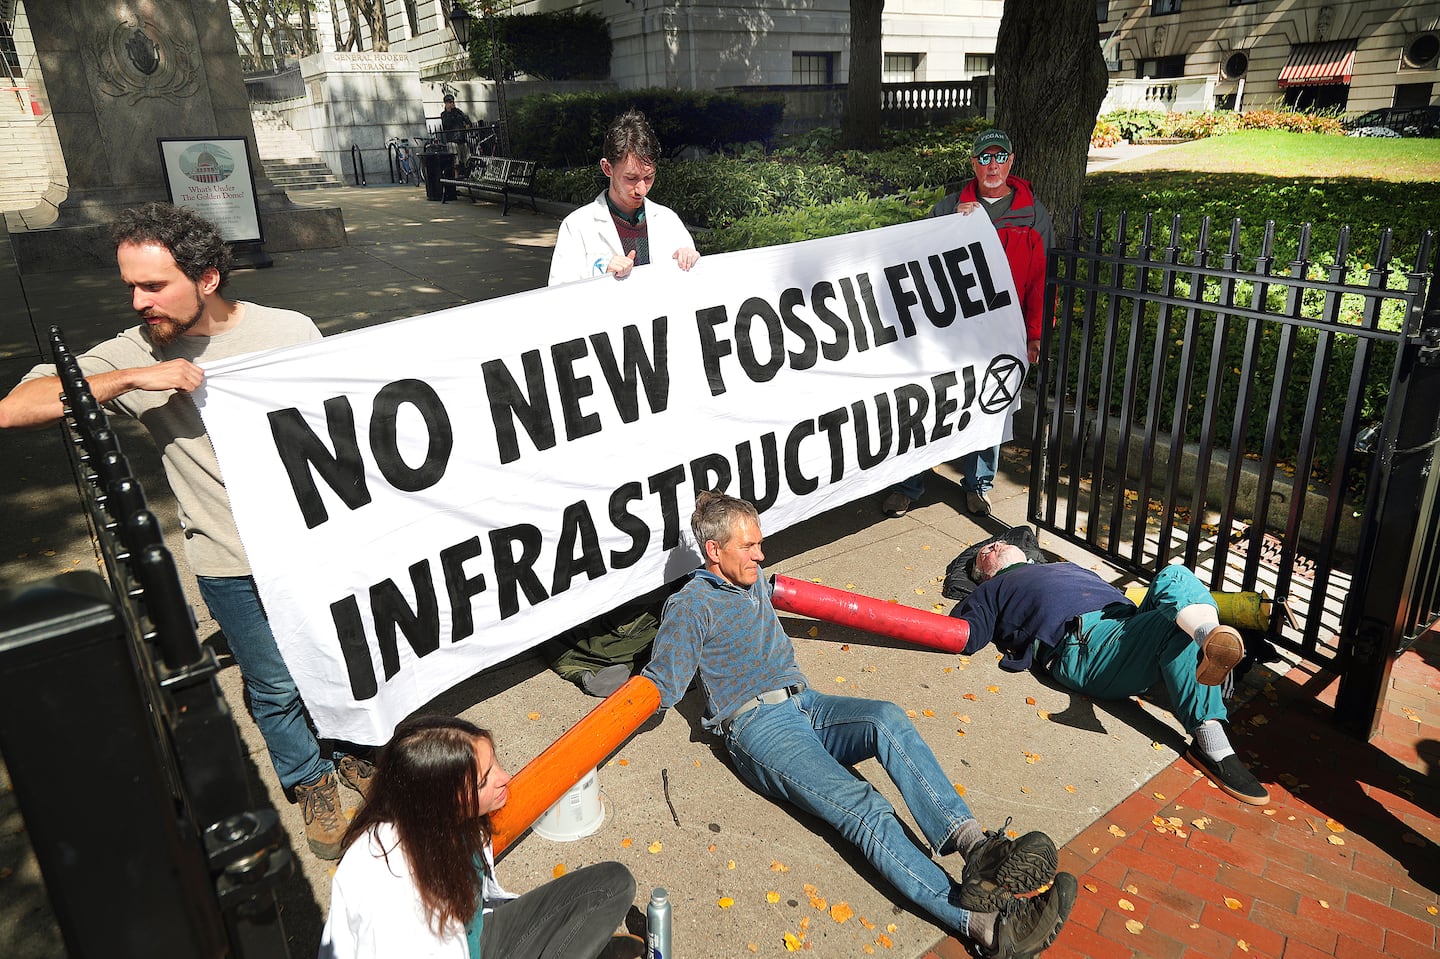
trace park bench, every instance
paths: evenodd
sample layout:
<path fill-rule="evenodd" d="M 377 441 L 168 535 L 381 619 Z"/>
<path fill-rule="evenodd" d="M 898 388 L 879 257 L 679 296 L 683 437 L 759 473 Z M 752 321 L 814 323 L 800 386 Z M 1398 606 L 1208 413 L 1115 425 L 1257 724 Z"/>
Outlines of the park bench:
<path fill-rule="evenodd" d="M 442 179 L 442 184 L 467 193 L 473 201 L 480 198 L 477 194 L 498 194 L 504 201 L 502 215 L 507 215 L 511 192 L 528 196 L 534 210 L 538 212 L 534 194 L 533 182 L 537 166 L 536 162 L 495 156 L 480 156 L 471 158 L 469 168 L 464 177 L 456 179 Z"/>

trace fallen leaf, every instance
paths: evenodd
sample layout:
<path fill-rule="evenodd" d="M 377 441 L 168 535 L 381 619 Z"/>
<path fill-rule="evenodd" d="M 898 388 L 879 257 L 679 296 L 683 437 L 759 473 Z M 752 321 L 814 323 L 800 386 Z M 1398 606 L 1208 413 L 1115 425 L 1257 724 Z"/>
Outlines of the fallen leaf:
<path fill-rule="evenodd" d="M 802 934 L 802 939 L 804 933 L 809 929 L 811 920 L 808 916 L 803 918 L 802 918 L 799 924 Z"/>
<path fill-rule="evenodd" d="M 1276 810 L 1272 809 L 1261 810 L 1263 814 L 1269 816 L 1273 816 L 1276 814 Z"/>
<path fill-rule="evenodd" d="M 1138 895 L 1139 891 L 1137 885 L 1133 884 L 1128 884 L 1124 887 L 1125 891 L 1134 894 Z"/>
<path fill-rule="evenodd" d="M 1020 790 L 1023 794 L 1030 794 L 1032 791 L 1030 787 L 1026 786 L 1022 786 Z"/>
<path fill-rule="evenodd" d="M 918 714 L 915 710 L 911 709 L 907 709 L 905 710 L 907 717 L 912 719 L 917 718 Z"/>
<path fill-rule="evenodd" d="M 936 715 L 933 709 L 927 709 L 922 710 L 922 715 L 928 717 L 933 717 Z"/>
<path fill-rule="evenodd" d="M 1064 788 L 1068 793 L 1076 793 L 1076 787 L 1070 784 L 1066 784 Z"/>
<path fill-rule="evenodd" d="M 863 917 L 859 917 L 858 921 L 868 930 L 873 930 L 876 925 Z"/>
<path fill-rule="evenodd" d="M 1237 940 L 1236 944 L 1238 948 L 1247 953 L 1249 952 L 1250 948 L 1248 942 L 1242 939 L 1241 940 Z"/>
<path fill-rule="evenodd" d="M 1127 930 L 1134 935 L 1138 935 L 1145 929 L 1144 924 L 1134 919 L 1126 921 L 1125 926 Z"/>
<path fill-rule="evenodd" d="M 712 843 L 707 846 L 707 852 L 713 853 L 716 849 L 716 844 Z"/>
<path fill-rule="evenodd" d="M 747 944 L 747 950 L 752 953 L 758 953 L 759 949 L 758 944 L 751 942 Z"/>
<path fill-rule="evenodd" d="M 894 934 L 897 930 L 897 925 L 893 923 L 889 923 L 886 928 L 888 933 Z"/>
<path fill-rule="evenodd" d="M 967 714 L 963 714 L 958 716 L 959 721 L 966 724 L 970 724 L 972 721 L 971 717 Z"/>
<path fill-rule="evenodd" d="M 875 952 L 873 945 L 867 943 L 862 945 L 863 951 L 868 955 L 873 955 Z"/>
<path fill-rule="evenodd" d="M 622 839 L 620 845 L 624 848 L 630 848 L 633 843 L 633 838 L 627 837 Z"/>
<path fill-rule="evenodd" d="M 850 650 L 850 644 L 845 644 L 840 647 L 840 651 L 847 652 Z"/>
<path fill-rule="evenodd" d="M 716 902 L 720 909 L 730 909 L 734 904 L 734 898 L 726 896 L 728 897 L 722 897 Z"/>
<path fill-rule="evenodd" d="M 1433 915 L 1437 915 L 1437 911 L 1439 911 L 1435 905 L 1431 905 L 1426 908 L 1427 913 Z M 1326 907 L 1328 909 L 1328 903 Z"/>
<path fill-rule="evenodd" d="M 893 942 L 886 934 L 880 934 L 877 938 L 876 943 L 888 949 L 893 948 Z"/>
<path fill-rule="evenodd" d="M 987 687 L 988 691 L 992 693 L 997 693 L 1000 691 L 1000 687 L 997 685 L 991 685 Z"/>
<path fill-rule="evenodd" d="M 799 939 L 793 933 L 785 932 L 783 939 L 784 945 L 787 952 L 801 951 L 802 945 Z"/>
<path fill-rule="evenodd" d="M 1243 903 L 1239 900 L 1228 896 L 1223 899 L 1224 903 L 1229 909 L 1238 911 L 1243 907 Z"/>
<path fill-rule="evenodd" d="M 962 737 L 966 735 L 965 729 L 957 729 L 956 731 L 957 735 Z"/>
<path fill-rule="evenodd" d="M 661 841 L 656 840 L 649 845 L 648 850 L 651 854 L 657 854 L 661 852 L 663 848 Z"/>
<path fill-rule="evenodd" d="M 767 891 L 766 898 L 768 902 L 774 904 L 779 902 L 780 898 L 780 894 L 775 891 Z"/>
<path fill-rule="evenodd" d="M 789 871 L 789 867 L 777 861 L 772 861 L 770 868 L 774 872 L 781 873 Z"/>
<path fill-rule="evenodd" d="M 1322 899 L 1317 901 L 1321 907 L 1328 910 L 1330 907 L 1328 901 Z M 1433 906 L 1429 908 L 1432 910 L 1432 915 L 1435 908 Z"/>
<path fill-rule="evenodd" d="M 538 712 L 533 712 L 533 711 L 527 714 L 527 719 L 532 721 L 537 720 L 541 718 L 541 714 Z"/>
<path fill-rule="evenodd" d="M 1126 836 L 1126 832 L 1116 825 L 1112 825 L 1108 828 L 1108 832 L 1112 835 L 1118 838 L 1123 838 Z"/>
<path fill-rule="evenodd" d="M 926 591 L 922 588 L 916 588 L 914 591 L 916 595 L 924 595 Z"/>
<path fill-rule="evenodd" d="M 953 667 L 944 667 L 943 670 L 944 673 L 949 673 L 953 672 Z"/>
<path fill-rule="evenodd" d="M 964 785 L 956 783 L 957 784 L 952 784 L 954 788 L 958 795 L 962 797 L 966 795 L 966 788 Z"/>
<path fill-rule="evenodd" d="M 834 681 L 838 684 L 842 684 L 846 682 L 846 678 L 843 676 L 836 676 Z"/>
<path fill-rule="evenodd" d="M 1156 751 L 1163 751 L 1165 747 L 1159 742 L 1152 741 L 1151 748 Z"/>
<path fill-rule="evenodd" d="M 1131 912 L 1135 911 L 1135 905 L 1127 899 L 1122 898 L 1118 900 L 1117 904 L 1120 909 Z"/>
<path fill-rule="evenodd" d="M 814 638 L 818 636 L 818 627 L 814 626 L 811 626 L 807 633 L 808 637 Z"/>
<path fill-rule="evenodd" d="M 727 861 L 727 869 L 732 870 L 736 869 L 736 861 L 732 859 Z"/>
<path fill-rule="evenodd" d="M 1327 819 L 1325 825 L 1332 833 L 1341 833 L 1345 832 L 1345 827 L 1332 819 Z"/>
<path fill-rule="evenodd" d="M 1043 720 L 1049 721 L 1050 717 L 1050 713 L 1045 710 L 1037 710 L 1037 716 Z"/>
<path fill-rule="evenodd" d="M 617 765 L 624 767 L 629 765 L 628 759 L 621 758 L 617 760 Z"/>
<path fill-rule="evenodd" d="M 962 696 L 963 699 L 971 701 L 977 701 L 978 697 L 972 693 L 967 693 Z"/>
<path fill-rule="evenodd" d="M 1027 696 L 1025 700 L 1026 704 L 1032 706 L 1036 705 L 1036 700 L 1032 697 Z"/>
<path fill-rule="evenodd" d="M 830 910 L 831 918 L 838 923 L 844 923 L 854 916 L 854 909 L 844 902 L 840 902 L 833 905 Z"/>
<path fill-rule="evenodd" d="M 1332 835 L 1327 838 L 1329 843 L 1334 845 L 1341 846 L 1345 845 L 1344 839 L 1338 835 Z"/>
<path fill-rule="evenodd" d="M 552 877 L 557 879 L 566 874 L 566 866 L 562 863 L 554 866 L 552 870 Z"/>

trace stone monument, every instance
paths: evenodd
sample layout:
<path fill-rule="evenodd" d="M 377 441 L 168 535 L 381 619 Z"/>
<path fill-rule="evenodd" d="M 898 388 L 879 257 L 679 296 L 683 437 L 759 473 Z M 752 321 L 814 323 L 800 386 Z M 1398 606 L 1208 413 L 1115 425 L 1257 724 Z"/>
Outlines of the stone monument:
<path fill-rule="evenodd" d="M 114 266 L 107 224 L 123 208 L 168 197 L 157 139 L 164 137 L 244 137 L 248 143 L 265 249 L 273 252 L 347 245 L 340 208 L 297 207 L 262 171 L 227 3 L 222 0 L 149 0 L 143 4 L 102 0 L 47 0 L 26 6 L 44 86 L 69 177 L 68 192 L 53 223 L 10 234 L 21 273 Z"/>

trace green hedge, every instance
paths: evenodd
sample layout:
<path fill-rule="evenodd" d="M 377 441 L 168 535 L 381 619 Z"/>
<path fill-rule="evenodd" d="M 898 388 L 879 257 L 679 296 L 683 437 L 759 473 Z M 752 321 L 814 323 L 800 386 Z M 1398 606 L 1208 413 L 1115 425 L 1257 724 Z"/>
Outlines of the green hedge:
<path fill-rule="evenodd" d="M 749 98 L 701 92 L 648 89 L 642 90 L 530 95 L 519 100 L 510 107 L 510 135 L 514 154 L 553 167 L 576 167 L 597 165 L 605 132 L 615 117 L 632 107 L 643 111 L 668 155 L 673 157 L 691 147 L 714 151 L 752 142 L 766 143 L 773 139 L 783 116 L 784 103 L 780 97 Z"/>

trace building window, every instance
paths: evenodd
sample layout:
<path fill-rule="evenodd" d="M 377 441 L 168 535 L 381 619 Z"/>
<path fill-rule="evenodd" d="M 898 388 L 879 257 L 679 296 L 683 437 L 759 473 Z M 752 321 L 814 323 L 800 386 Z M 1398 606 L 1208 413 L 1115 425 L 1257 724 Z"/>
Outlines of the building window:
<path fill-rule="evenodd" d="M 914 53 L 904 53 L 900 54 L 884 54 L 882 81 L 886 83 L 909 83 L 917 80 L 921 55 Z"/>
<path fill-rule="evenodd" d="M 1110 19 L 1109 4 L 1108 0 L 1097 0 L 1097 22 L 1104 23 Z"/>
<path fill-rule="evenodd" d="M 993 74 L 995 58 L 993 54 L 965 54 L 964 71 L 970 78 Z"/>
<path fill-rule="evenodd" d="M 407 19 L 409 30 L 409 37 L 416 37 L 420 34 L 418 10 L 416 0 L 404 0 L 404 7 Z"/>
<path fill-rule="evenodd" d="M 4 61 L 8 75 L 13 78 L 18 78 L 21 74 L 21 68 L 17 50 L 9 24 L 0 19 L 0 58 Z"/>
<path fill-rule="evenodd" d="M 1185 76 L 1185 59 L 1183 55 L 1148 59 L 1137 61 L 1137 78 L 1148 78 L 1155 79 L 1176 78 Z"/>
<path fill-rule="evenodd" d="M 1177 14 L 1181 12 L 1181 0 L 1151 0 L 1151 15 L 1154 16 Z"/>
<path fill-rule="evenodd" d="M 1429 107 L 1433 91 L 1433 83 L 1408 83 L 1395 85 L 1393 106 L 1397 108 Z"/>
<path fill-rule="evenodd" d="M 1258 0 L 1229 0 L 1229 4 L 1232 6 L 1247 5 L 1256 3 Z"/>
<path fill-rule="evenodd" d="M 792 83 L 797 85 L 830 84 L 834 83 L 834 53 L 826 52 L 792 52 Z"/>

